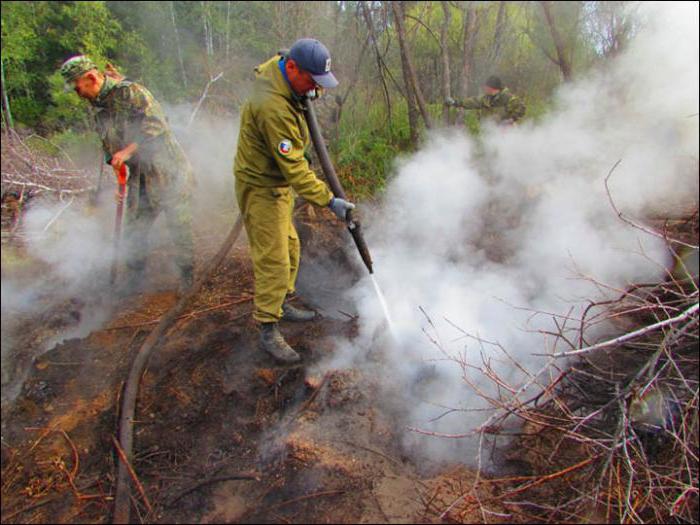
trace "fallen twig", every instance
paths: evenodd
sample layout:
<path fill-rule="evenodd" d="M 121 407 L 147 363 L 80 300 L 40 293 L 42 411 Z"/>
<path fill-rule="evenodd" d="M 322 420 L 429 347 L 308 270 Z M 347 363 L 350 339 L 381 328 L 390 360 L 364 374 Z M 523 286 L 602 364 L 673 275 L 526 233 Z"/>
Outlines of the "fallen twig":
<path fill-rule="evenodd" d="M 297 418 L 304 412 L 309 408 L 316 398 L 327 382 L 331 374 L 331 371 L 325 373 L 321 381 L 318 386 L 309 398 L 299 409 L 295 414 L 293 419 Z"/>
<path fill-rule="evenodd" d="M 556 354 L 551 354 L 550 357 L 558 358 L 584 354 L 595 350 L 618 345 L 622 343 L 639 337 L 664 327 L 678 323 L 687 319 L 699 311 L 700 302 L 695 304 L 676 317 L 662 321 L 624 335 L 595 345 L 580 349 Z M 540 356 L 548 354 L 532 354 Z"/>
<path fill-rule="evenodd" d="M 618 209 L 613 200 L 609 189 L 608 182 L 614 171 L 623 159 L 619 159 L 613 166 L 604 180 L 606 191 L 611 205 L 619 218 L 624 222 L 644 232 L 669 242 L 675 243 L 687 247 L 692 248 L 697 250 L 699 246 L 686 243 L 677 239 L 671 238 L 650 228 L 646 227 L 635 222 L 624 216 L 624 214 Z"/>
<path fill-rule="evenodd" d="M 172 506 L 180 499 L 204 486 L 215 483 L 234 480 L 247 480 L 260 481 L 260 474 L 257 472 L 252 472 L 250 473 L 240 473 L 227 475 L 217 476 L 198 482 L 182 491 L 170 500 L 167 504 L 167 506 Z"/>
<path fill-rule="evenodd" d="M 114 444 L 120 459 L 122 463 L 126 468 L 130 476 L 141 496 L 149 512 L 152 512 L 152 507 L 143 487 L 131 465 L 128 460 L 122 448 L 116 438 L 112 436 L 113 445 Z"/>
<path fill-rule="evenodd" d="M 253 295 L 242 298 L 236 301 L 229 302 L 212 307 L 184 314 L 176 318 L 176 320 L 180 320 L 188 318 L 192 318 L 198 315 L 219 309 L 247 302 L 253 300 Z M 163 319 L 159 318 L 153 320 L 137 323 L 116 326 L 112 327 L 104 328 L 103 331 L 107 331 L 147 326 L 158 323 Z"/>

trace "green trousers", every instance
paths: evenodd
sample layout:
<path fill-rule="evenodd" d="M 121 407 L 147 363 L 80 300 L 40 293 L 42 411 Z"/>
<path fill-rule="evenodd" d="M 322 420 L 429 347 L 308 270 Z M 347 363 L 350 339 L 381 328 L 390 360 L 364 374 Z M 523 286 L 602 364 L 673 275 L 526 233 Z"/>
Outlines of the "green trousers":
<path fill-rule="evenodd" d="M 292 221 L 292 215 L 295 199 L 291 187 L 258 187 L 236 180 L 235 190 L 248 238 L 253 265 L 255 281 L 255 307 L 254 318 L 260 322 L 276 322 L 282 318 L 282 305 L 287 294 L 294 293 L 300 258 L 300 242 Z"/>

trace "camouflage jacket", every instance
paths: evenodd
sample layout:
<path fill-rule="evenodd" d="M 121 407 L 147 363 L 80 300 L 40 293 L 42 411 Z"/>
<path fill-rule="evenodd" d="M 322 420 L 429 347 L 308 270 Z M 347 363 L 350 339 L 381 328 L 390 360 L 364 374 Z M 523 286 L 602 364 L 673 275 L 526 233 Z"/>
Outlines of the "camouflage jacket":
<path fill-rule="evenodd" d="M 480 97 L 470 97 L 462 101 L 457 101 L 456 106 L 471 110 L 480 110 L 482 116 L 494 118 L 499 122 L 503 122 L 509 120 L 516 122 L 524 116 L 526 110 L 525 106 L 521 100 L 510 92 L 507 87 L 493 95 L 484 95 Z"/>
<path fill-rule="evenodd" d="M 192 169 L 182 149 L 170 129 L 163 111 L 160 105 L 146 88 L 136 83 L 126 80 L 117 81 L 106 75 L 104 84 L 98 96 L 92 103 L 96 110 L 96 123 L 106 157 L 110 158 L 115 153 L 132 143 L 136 143 L 139 149 L 127 163 L 130 169 L 130 202 L 133 194 L 139 195 L 139 180 L 151 205 L 156 207 L 165 199 L 177 198 L 189 194 L 192 181 Z"/>

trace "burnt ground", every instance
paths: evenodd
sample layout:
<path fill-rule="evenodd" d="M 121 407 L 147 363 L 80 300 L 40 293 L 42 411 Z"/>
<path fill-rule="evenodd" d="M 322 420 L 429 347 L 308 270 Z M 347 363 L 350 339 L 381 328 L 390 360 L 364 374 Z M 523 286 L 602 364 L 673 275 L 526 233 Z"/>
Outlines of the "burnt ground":
<path fill-rule="evenodd" d="M 336 301 L 340 290 L 350 285 L 358 276 L 346 233 L 324 212 L 317 215 L 308 206 L 297 213 L 304 254 L 299 280 L 300 295 L 325 316 L 308 324 L 283 323 L 282 331 L 304 358 L 300 366 L 280 367 L 257 348 L 257 330 L 251 318 L 253 282 L 245 239 L 240 239 L 211 282 L 206 285 L 151 358 L 142 380 L 135 419 L 134 467 L 143 490 L 132 489 L 132 521 L 164 523 L 301 523 L 520 522 L 533 520 L 500 506 L 498 495 L 513 483 L 557 471 L 547 460 L 553 445 L 519 443 L 509 451 L 511 462 L 522 466 L 507 479 L 476 482 L 474 472 L 459 465 L 434 465 L 430 471 L 421 470 L 404 454 L 401 443 L 406 431 L 399 414 L 389 412 L 390 403 L 380 399 L 378 384 L 385 370 L 378 351 L 375 378 L 351 369 L 334 370 L 320 376 L 315 365 L 333 352 L 337 337 L 352 339 L 357 329 L 356 311 Z M 51 344 L 58 333 L 68 333 L 90 312 L 89 297 L 76 297 L 52 304 L 50 287 L 35 299 L 47 307 L 18 316 L 11 328 L 17 356 L 7 374 L 26 378 L 15 400 L 2 406 L 2 523 L 104 523 L 111 522 L 117 457 L 112 439 L 117 433 L 119 398 L 133 356 L 162 315 L 177 302 L 174 272 L 167 270 L 169 253 L 156 250 L 149 260 L 149 285 L 145 292 L 115 301 L 109 320 L 85 336 Z M 217 249 L 219 239 L 198 235 L 200 264 Z M 572 447 L 561 467 L 586 459 L 585 452 Z M 33 277 L 41 268 L 17 264 L 16 272 Z M 480 500 L 489 501 L 489 515 L 480 510 Z M 555 484 L 549 491 L 572 490 Z M 235 480 L 242 474 L 255 479 Z"/>
<path fill-rule="evenodd" d="M 320 282 L 309 275 L 315 256 L 347 269 L 345 280 L 354 278 L 341 242 L 342 234 L 327 218 L 302 209 L 299 227 L 304 245 L 299 295 L 309 292 L 326 302 L 323 320 L 301 324 L 283 323 L 282 331 L 304 359 L 299 366 L 281 367 L 257 348 L 257 331 L 251 317 L 253 281 L 245 240 L 240 239 L 222 267 L 154 353 L 143 376 L 137 405 L 133 465 L 144 492 L 133 489 L 132 521 L 171 523 L 197 522 L 288 523 L 369 523 L 431 521 L 461 494 L 474 475 L 462 467 L 430 474 L 420 472 L 401 452 L 402 425 L 379 406 L 377 385 L 354 370 L 334 370 L 320 377 L 313 366 L 332 352 L 337 337 L 353 338 L 357 320 L 352 313 L 329 310 L 327 299 L 348 282 Z M 107 324 L 85 337 L 66 340 L 27 362 L 29 373 L 15 402 L 3 408 L 2 453 L 2 523 L 103 523 L 111 521 L 116 460 L 112 438 L 117 435 L 118 401 L 132 359 L 158 318 L 176 303 L 177 294 L 166 286 L 121 300 Z M 77 309 L 64 304 L 43 312 L 39 319 L 24 319 L 18 336 L 25 350 L 77 321 Z M 227 479 L 241 473 L 255 477 L 254 481 Z M 156 273 L 157 265 L 149 260 L 149 271 Z"/>

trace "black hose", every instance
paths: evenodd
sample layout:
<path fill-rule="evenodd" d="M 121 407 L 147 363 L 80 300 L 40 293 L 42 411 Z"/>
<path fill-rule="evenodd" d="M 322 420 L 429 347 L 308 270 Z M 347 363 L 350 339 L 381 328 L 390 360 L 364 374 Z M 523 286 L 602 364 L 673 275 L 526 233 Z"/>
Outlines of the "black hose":
<path fill-rule="evenodd" d="M 305 115 L 312 141 L 329 185 L 335 197 L 346 200 L 346 196 L 332 163 L 320 131 L 313 104 L 310 100 L 307 100 L 305 106 Z M 350 233 L 351 234 L 362 259 L 370 274 L 373 274 L 373 263 L 368 248 L 361 231 L 361 226 L 358 220 L 348 211 L 346 216 L 347 226 Z"/>
<path fill-rule="evenodd" d="M 243 226 L 242 214 L 239 216 L 231 230 L 215 256 L 209 261 L 200 278 L 196 280 L 190 289 L 186 291 L 173 308 L 163 317 L 158 325 L 149 335 L 137 353 L 131 366 L 122 399 L 121 412 L 119 427 L 119 442 L 128 462 L 132 463 L 133 457 L 132 451 L 133 445 L 133 426 L 136 400 L 141 376 L 151 354 L 166 332 L 175 321 L 184 311 L 192 299 L 209 279 L 228 253 L 240 234 Z M 123 461 L 119 461 L 115 497 L 113 523 L 129 523 L 130 509 L 131 505 L 130 498 L 128 466 Z"/>

